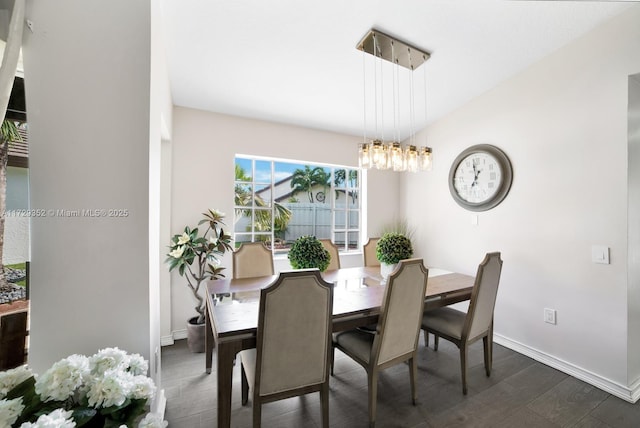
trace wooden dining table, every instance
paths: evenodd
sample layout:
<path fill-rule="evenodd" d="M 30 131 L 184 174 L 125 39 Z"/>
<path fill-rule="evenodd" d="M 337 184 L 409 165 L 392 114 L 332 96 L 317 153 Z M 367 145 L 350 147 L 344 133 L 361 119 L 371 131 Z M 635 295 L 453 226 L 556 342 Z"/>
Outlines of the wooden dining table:
<path fill-rule="evenodd" d="M 206 305 L 206 331 L 205 336 L 206 346 L 206 372 L 211 374 L 214 346 L 217 346 L 217 368 L 218 428 L 230 427 L 233 367 L 236 354 L 241 350 L 255 348 L 260 290 L 270 285 L 278 276 L 270 276 L 239 279 L 221 279 L 207 282 Z M 333 331 L 336 332 L 372 324 L 377 322 L 386 282 L 381 276 L 379 267 L 354 267 L 322 272 L 323 279 L 334 284 Z M 440 307 L 469 299 L 474 283 L 473 276 L 434 269 L 430 268 L 425 297 L 425 310 Z M 231 296 L 220 300 L 219 296 Z"/>

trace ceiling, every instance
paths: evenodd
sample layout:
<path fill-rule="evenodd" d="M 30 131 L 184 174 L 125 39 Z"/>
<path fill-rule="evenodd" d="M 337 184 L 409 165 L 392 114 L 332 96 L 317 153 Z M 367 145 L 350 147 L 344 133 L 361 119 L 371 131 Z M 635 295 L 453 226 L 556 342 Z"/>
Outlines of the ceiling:
<path fill-rule="evenodd" d="M 166 50 L 173 102 L 180 106 L 361 136 L 366 122 L 367 136 L 406 138 L 410 133 L 440 118 L 629 7 L 631 2 L 594 1 L 397 0 L 333 0 L 311 1 L 289 0 L 162 0 Z M 431 58 L 413 72 L 400 68 L 395 79 L 394 66 L 386 61 L 376 65 L 374 58 L 356 49 L 358 42 L 373 27 L 432 54 Z M 375 95 L 374 72 L 384 79 Z M 413 86 L 414 109 L 410 108 L 410 82 Z"/>

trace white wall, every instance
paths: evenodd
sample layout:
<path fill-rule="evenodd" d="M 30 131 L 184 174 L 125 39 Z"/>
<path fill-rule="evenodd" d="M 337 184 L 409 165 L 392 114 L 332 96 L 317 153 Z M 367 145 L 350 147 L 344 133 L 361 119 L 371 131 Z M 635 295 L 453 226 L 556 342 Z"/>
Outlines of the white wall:
<path fill-rule="evenodd" d="M 227 214 L 227 224 L 231 226 L 233 219 L 234 183 L 234 158 L 236 154 L 270 157 L 351 166 L 357 166 L 357 145 L 361 138 L 290 126 L 228 116 L 191 109 L 176 107 L 173 114 L 172 193 L 172 204 L 171 222 L 172 234 L 181 232 L 186 225 L 195 226 L 201 218 L 201 214 L 209 208 L 219 209 Z M 365 196 L 370 214 L 369 225 L 377 226 L 393 217 L 398 209 L 398 175 L 391 172 L 374 171 L 367 175 L 370 181 L 375 180 L 375 191 Z M 171 331 L 162 331 L 163 343 L 169 343 L 172 337 L 181 338 L 188 318 L 194 316 L 195 301 L 179 275 L 173 272 L 171 296 Z M 361 262 L 361 253 L 350 257 L 341 257 L 341 263 L 345 266 L 353 266 Z M 275 269 L 289 269 L 288 260 L 278 260 Z M 227 275 L 231 275 L 231 256 L 224 260 Z"/>
<path fill-rule="evenodd" d="M 429 128 L 427 135 L 437 157 L 430 176 L 405 176 L 403 199 L 407 216 L 418 226 L 416 251 L 430 265 L 472 274 L 487 251 L 500 250 L 505 261 L 495 316 L 496 339 L 629 399 L 627 339 L 632 332 L 627 332 L 627 76 L 640 71 L 640 7 L 634 6 L 623 14 L 537 63 L 517 76 L 475 99 Z M 465 148 L 478 143 L 493 144 L 503 149 L 513 163 L 514 177 L 511 192 L 500 206 L 478 215 L 479 225 L 472 225 L 472 213 L 459 207 L 449 194 L 447 179 L 452 160 Z M 605 245 L 611 248 L 611 265 L 591 263 L 591 244 Z M 544 324 L 543 308 L 557 309 L 557 325 Z"/>
<path fill-rule="evenodd" d="M 628 349 L 627 356 L 629 363 L 628 381 L 630 385 L 640 380 L 640 338 L 640 311 L 640 73 L 629 77 L 628 139 L 628 181 L 629 185 L 628 196 L 629 260 L 628 289 L 628 302 L 629 306 L 628 321 Z"/>
<path fill-rule="evenodd" d="M 33 22 L 33 33 L 25 29 L 24 46 L 25 82 L 30 128 L 30 159 L 31 207 L 42 209 L 127 209 L 127 217 L 65 217 L 53 215 L 32 220 L 31 318 L 29 363 L 36 372 L 41 372 L 55 361 L 72 353 L 91 354 L 104 347 L 115 346 L 150 358 L 153 342 L 150 322 L 153 318 L 150 293 L 150 195 L 150 2 L 121 0 L 105 2 L 80 0 L 62 0 L 54 2 L 27 1 L 27 18 Z"/>

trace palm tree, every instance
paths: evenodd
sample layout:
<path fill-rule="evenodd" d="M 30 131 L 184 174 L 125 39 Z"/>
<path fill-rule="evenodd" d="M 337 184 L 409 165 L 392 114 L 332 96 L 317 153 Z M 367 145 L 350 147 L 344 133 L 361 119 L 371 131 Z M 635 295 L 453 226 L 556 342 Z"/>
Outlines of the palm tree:
<path fill-rule="evenodd" d="M 306 192 L 308 195 L 310 203 L 314 202 L 312 190 L 314 186 L 319 185 L 323 186 L 324 189 L 329 186 L 330 175 L 321 167 L 316 167 L 312 169 L 309 165 L 305 165 L 304 170 L 300 169 L 295 170 L 292 175 L 291 186 L 294 190 L 294 192 Z"/>
<path fill-rule="evenodd" d="M 17 124 L 11 120 L 3 120 L 0 130 L 0 217 L 0 289 L 5 289 L 9 286 L 5 276 L 4 266 L 2 262 L 3 255 L 5 220 L 6 202 L 6 180 L 8 157 L 8 150 L 11 142 L 17 142 L 21 141 L 21 137 L 19 133 Z"/>

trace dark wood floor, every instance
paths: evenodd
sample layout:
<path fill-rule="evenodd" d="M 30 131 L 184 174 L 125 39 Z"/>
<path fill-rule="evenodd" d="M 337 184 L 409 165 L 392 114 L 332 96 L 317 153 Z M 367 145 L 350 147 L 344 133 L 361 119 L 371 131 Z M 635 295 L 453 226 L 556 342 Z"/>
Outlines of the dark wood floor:
<path fill-rule="evenodd" d="M 484 375 L 481 341 L 472 346 L 469 358 L 469 394 L 463 397 L 461 389 L 458 348 L 443 340 L 438 352 L 425 348 L 421 340 L 419 356 L 418 401 L 416 406 L 411 405 L 408 368 L 405 364 L 388 369 L 381 375 L 379 383 L 377 427 L 468 427 L 515 428 L 525 427 L 640 428 L 640 403 L 631 404 L 565 374 L 498 345 L 494 346 L 494 363 L 491 378 Z M 191 354 L 183 341 L 179 341 L 174 345 L 162 348 L 162 381 L 167 399 L 166 419 L 173 428 L 216 427 L 216 382 L 215 367 L 211 376 L 204 373 L 204 354 Z M 335 376 L 331 379 L 330 426 L 350 428 L 368 427 L 366 371 L 337 350 Z M 263 428 L 281 427 L 304 428 L 321 426 L 319 394 L 267 404 L 263 408 Z M 240 402 L 240 372 L 236 364 L 234 376 L 232 414 L 232 427 L 251 427 L 251 400 L 244 408 Z"/>

